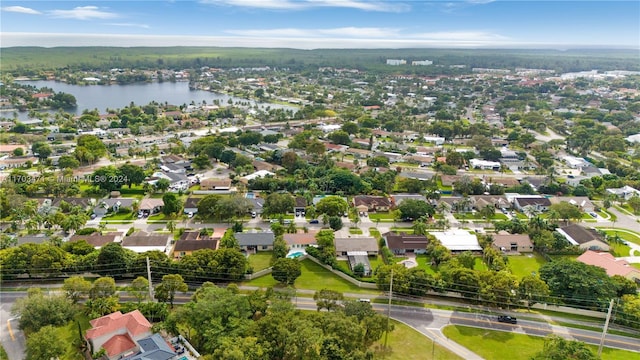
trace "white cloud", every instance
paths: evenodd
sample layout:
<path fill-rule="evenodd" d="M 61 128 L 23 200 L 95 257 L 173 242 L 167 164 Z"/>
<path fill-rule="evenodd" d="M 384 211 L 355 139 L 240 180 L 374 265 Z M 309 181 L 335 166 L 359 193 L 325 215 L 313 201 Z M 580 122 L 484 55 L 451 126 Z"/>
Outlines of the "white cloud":
<path fill-rule="evenodd" d="M 391 28 L 367 28 L 346 27 L 342 28 L 320 29 L 280 28 L 282 29 L 260 29 L 238 30 L 228 30 L 227 33 L 235 35 L 245 36 L 288 37 L 309 37 L 309 38 L 329 35 L 341 37 L 388 37 L 398 35 L 399 30 Z"/>
<path fill-rule="evenodd" d="M 411 48 L 529 48 L 533 49 L 606 48 L 638 49 L 638 45 L 618 44 L 573 43 L 561 42 L 526 42 L 515 40 L 505 40 L 441 39 L 397 38 L 393 39 L 385 38 L 368 38 L 364 39 L 327 37 L 308 38 L 304 37 L 265 37 L 259 36 L 249 37 L 225 36 L 147 35 L 125 34 L 80 34 L 58 33 L 14 33 L 0 32 L 0 43 L 2 47 L 31 46 L 53 47 L 60 46 L 94 46 L 98 43 L 102 46 L 132 47 L 139 46 L 152 46 L 164 47 L 168 46 L 237 47 L 316 49 L 388 49 Z"/>
<path fill-rule="evenodd" d="M 201 0 L 201 3 L 216 5 L 236 6 L 241 7 L 255 8 L 279 10 L 299 10 L 319 7 L 350 8 L 368 11 L 391 12 L 404 12 L 410 10 L 410 6 L 406 4 L 394 2 L 350 0 Z"/>
<path fill-rule="evenodd" d="M 149 29 L 150 27 L 149 25 L 145 24 L 127 23 L 106 23 L 105 25 L 113 26 L 126 27 L 136 27 L 140 28 Z"/>
<path fill-rule="evenodd" d="M 119 17 L 114 13 L 101 10 L 95 6 L 83 6 L 68 10 L 53 10 L 48 13 L 53 17 L 60 18 L 65 18 L 81 20 L 100 19 L 110 19 Z"/>
<path fill-rule="evenodd" d="M 411 38 L 430 40 L 440 40 L 463 41 L 499 41 L 508 40 L 509 38 L 501 35 L 484 31 L 452 31 L 450 32 L 441 32 L 419 33 L 410 35 Z"/>
<path fill-rule="evenodd" d="M 30 8 L 19 6 L 9 6 L 7 7 L 1 7 L 2 11 L 9 12 L 21 13 L 26 14 L 33 14 L 35 15 L 40 14 L 42 13 L 38 11 Z"/>

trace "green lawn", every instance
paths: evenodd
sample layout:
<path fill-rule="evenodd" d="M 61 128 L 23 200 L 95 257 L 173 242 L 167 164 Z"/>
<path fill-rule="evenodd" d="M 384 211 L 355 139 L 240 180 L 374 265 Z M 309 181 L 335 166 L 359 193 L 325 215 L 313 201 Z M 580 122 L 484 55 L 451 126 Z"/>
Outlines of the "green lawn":
<path fill-rule="evenodd" d="M 371 236 L 377 238 L 375 239 L 379 239 L 381 236 L 380 231 L 376 228 L 369 228 L 369 232 Z"/>
<path fill-rule="evenodd" d="M 377 290 L 363 289 L 356 286 L 325 269 L 308 259 L 301 260 L 302 270 L 302 275 L 295 281 L 295 287 L 299 289 L 321 290 L 327 288 L 340 292 L 361 293 L 377 293 Z M 244 283 L 244 285 L 267 287 L 272 287 L 278 284 L 270 274 Z"/>
<path fill-rule="evenodd" d="M 551 259 L 555 261 L 566 260 L 574 260 L 580 255 L 548 255 Z"/>
<path fill-rule="evenodd" d="M 528 216 L 520 212 L 517 212 L 516 215 L 517 218 L 523 220 L 528 220 Z"/>
<path fill-rule="evenodd" d="M 179 218 L 178 216 L 168 216 L 162 213 L 157 213 L 159 214 L 150 215 L 148 218 L 148 220 L 155 221 L 167 221 L 171 220 L 175 221 L 180 219 Z"/>
<path fill-rule="evenodd" d="M 270 267 L 270 263 L 272 256 L 272 251 L 263 251 L 255 253 L 249 256 L 248 260 L 254 271 L 259 271 Z"/>
<path fill-rule="evenodd" d="M 361 229 L 357 228 L 349 228 L 349 233 L 352 234 L 363 234 L 363 231 Z"/>
<path fill-rule="evenodd" d="M 631 265 L 634 267 L 638 269 L 640 269 L 640 263 L 632 263 Z"/>
<path fill-rule="evenodd" d="M 68 323 L 66 326 L 56 327 L 56 331 L 60 337 L 67 346 L 67 350 L 65 354 L 61 359 L 83 359 L 82 354 L 73 345 L 74 341 L 79 341 L 78 327 L 77 322 L 79 322 L 83 333 L 91 327 L 89 323 L 89 319 L 85 315 L 81 314 L 76 316 L 74 320 Z"/>
<path fill-rule="evenodd" d="M 436 273 L 438 269 L 432 266 L 431 265 L 431 261 L 430 257 L 425 254 L 426 255 L 417 255 L 416 258 L 418 264 L 418 268 L 425 270 L 427 273 L 432 275 Z"/>
<path fill-rule="evenodd" d="M 456 219 L 467 220 L 486 220 L 478 213 L 457 213 L 453 215 Z M 495 213 L 493 217 L 488 220 L 506 220 L 508 219 L 506 215 L 501 213 Z"/>
<path fill-rule="evenodd" d="M 513 256 L 508 256 L 509 264 L 512 273 L 519 278 L 521 278 L 534 272 L 538 273 L 539 268 L 547 262 L 542 256 L 537 253 L 533 253 L 531 256 L 527 255 Z"/>
<path fill-rule="evenodd" d="M 486 359 L 501 360 L 527 360 L 543 349 L 544 343 L 544 338 L 509 332 L 496 331 L 462 326 L 454 326 L 450 325 L 443 328 L 443 333 L 449 338 L 473 351 L 477 354 Z M 602 357 L 603 360 L 640 360 L 640 353 L 608 348 L 603 348 Z M 593 345 L 588 345 L 594 355 L 597 353 L 597 346 Z"/>
<path fill-rule="evenodd" d="M 391 227 L 390 230 L 396 232 L 401 232 L 405 233 L 412 234 L 414 230 L 410 227 Z"/>
<path fill-rule="evenodd" d="M 474 269 L 480 271 L 487 271 L 488 269 L 486 265 L 483 261 L 481 257 L 476 257 L 475 260 Z"/>
<path fill-rule="evenodd" d="M 462 359 L 442 346 L 433 344 L 431 340 L 417 331 L 408 326 L 394 320 L 391 320 L 394 326 L 394 330 L 388 334 L 388 344 L 390 352 L 383 352 L 384 337 L 374 345 L 376 352 L 374 359 L 397 360 L 431 360 L 433 359 L 450 360 Z"/>
<path fill-rule="evenodd" d="M 628 246 L 620 243 L 616 243 L 612 242 L 609 244 L 612 253 L 614 257 L 623 257 L 630 256 L 630 252 L 631 248 Z"/>
<path fill-rule="evenodd" d="M 0 345 L 0 360 L 8 360 L 8 356 L 4 348 Z"/>
<path fill-rule="evenodd" d="M 136 218 L 133 213 L 125 213 L 123 214 L 115 214 L 107 216 L 106 216 L 102 219 L 107 220 L 133 220 Z"/>
<path fill-rule="evenodd" d="M 621 231 L 613 230 L 604 230 L 607 235 L 611 236 L 615 236 L 616 234 L 622 239 L 640 245 L 640 233 L 634 231 L 628 230 L 619 230 Z"/>
<path fill-rule="evenodd" d="M 377 212 L 375 213 L 369 213 L 368 215 L 369 219 L 375 221 L 375 220 L 379 220 L 384 221 L 382 220 L 392 221 L 394 220 L 392 216 L 387 212 Z"/>

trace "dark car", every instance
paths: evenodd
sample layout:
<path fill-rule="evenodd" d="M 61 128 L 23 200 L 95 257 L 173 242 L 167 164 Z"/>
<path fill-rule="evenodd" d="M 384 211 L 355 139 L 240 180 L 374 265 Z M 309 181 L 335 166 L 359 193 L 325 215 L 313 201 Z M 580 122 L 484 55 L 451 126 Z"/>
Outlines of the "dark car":
<path fill-rule="evenodd" d="M 319 224 L 319 220 L 315 219 L 311 220 L 308 222 L 311 224 Z"/>
<path fill-rule="evenodd" d="M 514 317 L 503 315 L 499 316 L 498 317 L 498 322 L 513 324 L 517 324 L 517 319 Z"/>

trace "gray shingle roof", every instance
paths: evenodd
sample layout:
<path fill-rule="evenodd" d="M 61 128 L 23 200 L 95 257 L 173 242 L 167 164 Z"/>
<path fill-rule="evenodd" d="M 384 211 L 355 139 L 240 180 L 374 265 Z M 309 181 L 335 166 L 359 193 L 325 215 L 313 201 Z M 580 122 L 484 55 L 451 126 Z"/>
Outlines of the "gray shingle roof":
<path fill-rule="evenodd" d="M 235 233 L 234 235 L 238 242 L 240 246 L 269 246 L 273 244 L 275 237 L 272 232 L 258 232 L 256 233 Z"/>

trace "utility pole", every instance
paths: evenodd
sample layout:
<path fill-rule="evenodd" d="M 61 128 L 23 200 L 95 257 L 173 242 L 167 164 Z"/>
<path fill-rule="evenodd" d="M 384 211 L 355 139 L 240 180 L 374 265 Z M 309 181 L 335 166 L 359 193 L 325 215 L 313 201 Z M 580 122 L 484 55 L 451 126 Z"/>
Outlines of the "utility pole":
<path fill-rule="evenodd" d="M 149 297 L 150 301 L 154 301 L 153 290 L 151 274 L 150 261 L 148 257 L 146 257 L 147 274 L 148 278 L 149 290 L 148 288 L 149 293 Z"/>
<path fill-rule="evenodd" d="M 604 327 L 597 354 L 598 358 L 602 357 L 601 356 L 603 346 L 609 324 L 611 318 L 614 301 L 614 299 L 611 299 Z"/>
<path fill-rule="evenodd" d="M 387 321 L 385 335 L 384 345 L 385 351 L 387 348 L 388 337 L 390 322 L 390 316 L 392 299 L 392 295 L 393 277 L 393 269 L 391 269 L 390 280 L 389 294 L 388 301 L 388 308 Z"/>

